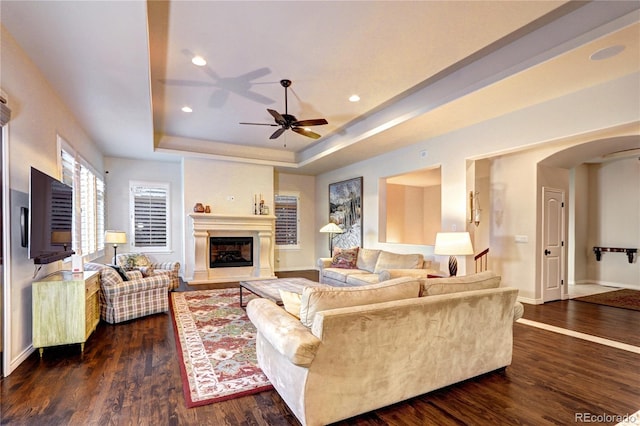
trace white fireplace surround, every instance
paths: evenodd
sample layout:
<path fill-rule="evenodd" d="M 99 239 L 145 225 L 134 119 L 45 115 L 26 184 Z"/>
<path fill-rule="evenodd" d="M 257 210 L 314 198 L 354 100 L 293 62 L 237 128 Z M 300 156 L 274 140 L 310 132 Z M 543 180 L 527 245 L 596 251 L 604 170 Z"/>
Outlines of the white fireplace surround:
<path fill-rule="evenodd" d="M 227 215 L 204 213 L 189 213 L 192 223 L 194 260 L 193 279 L 189 280 L 189 284 L 200 284 L 229 282 L 276 278 L 274 271 L 275 229 L 275 215 Z M 209 241 L 210 236 L 250 236 L 254 238 L 253 266 L 221 268 L 210 268 L 209 255 L 210 246 Z"/>

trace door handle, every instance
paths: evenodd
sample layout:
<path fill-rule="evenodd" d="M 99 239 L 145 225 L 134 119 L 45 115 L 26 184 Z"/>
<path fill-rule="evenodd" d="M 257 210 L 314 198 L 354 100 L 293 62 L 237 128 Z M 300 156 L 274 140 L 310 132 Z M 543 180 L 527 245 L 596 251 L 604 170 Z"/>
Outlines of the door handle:
<path fill-rule="evenodd" d="M 547 249 L 545 249 L 544 254 L 547 255 L 551 254 L 551 251 Z"/>

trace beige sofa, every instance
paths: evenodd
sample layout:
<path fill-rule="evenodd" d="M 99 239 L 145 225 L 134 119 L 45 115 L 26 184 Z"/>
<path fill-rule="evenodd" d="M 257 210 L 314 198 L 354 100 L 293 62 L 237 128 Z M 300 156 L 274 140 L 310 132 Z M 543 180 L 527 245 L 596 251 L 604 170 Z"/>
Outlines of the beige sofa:
<path fill-rule="evenodd" d="M 318 258 L 317 264 L 319 271 L 319 279 L 321 283 L 339 287 L 357 286 L 373 284 L 394 278 L 403 277 L 426 278 L 430 276 L 443 276 L 443 272 L 433 268 L 431 258 L 425 258 L 420 254 L 399 254 L 381 250 L 361 248 L 357 248 L 357 261 L 354 268 L 344 268 L 332 267 L 333 258 Z"/>
<path fill-rule="evenodd" d="M 369 286 L 341 288 L 329 287 L 306 287 L 300 297 L 300 320 L 268 299 L 255 299 L 248 304 L 247 314 L 258 330 L 256 342 L 259 365 L 288 406 L 303 425 L 321 425 L 331 423 L 382 407 L 510 365 L 512 357 L 512 322 L 522 314 L 522 306 L 516 300 L 518 289 L 498 287 L 500 278 L 488 272 L 469 277 L 446 278 L 452 286 L 447 288 L 444 281 L 421 280 L 400 278 Z M 455 293 L 446 293 L 452 290 L 468 290 Z"/>

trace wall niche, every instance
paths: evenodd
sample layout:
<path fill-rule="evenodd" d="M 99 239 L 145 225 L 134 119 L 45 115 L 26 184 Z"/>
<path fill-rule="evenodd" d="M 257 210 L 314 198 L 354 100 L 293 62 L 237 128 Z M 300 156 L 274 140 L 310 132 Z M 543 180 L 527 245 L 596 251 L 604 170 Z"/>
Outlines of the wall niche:
<path fill-rule="evenodd" d="M 390 243 L 424 245 L 434 245 L 436 233 L 441 229 L 441 168 L 439 166 L 397 175 L 381 178 L 379 183 L 379 200 L 381 200 L 379 207 L 379 232 L 380 242 Z"/>

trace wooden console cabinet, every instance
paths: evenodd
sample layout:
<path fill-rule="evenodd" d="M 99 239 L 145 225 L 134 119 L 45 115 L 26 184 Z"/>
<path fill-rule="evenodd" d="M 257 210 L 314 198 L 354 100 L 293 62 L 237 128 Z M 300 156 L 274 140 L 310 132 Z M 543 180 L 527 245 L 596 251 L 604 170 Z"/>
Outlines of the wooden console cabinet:
<path fill-rule="evenodd" d="M 95 329 L 100 319 L 99 296 L 99 273 L 95 271 L 89 271 L 81 273 L 72 273 L 68 271 L 59 271 L 34 282 L 32 286 L 32 296 L 33 346 L 38 349 L 42 358 L 44 347 L 79 343 L 83 352 L 84 344 L 90 335 Z"/>

